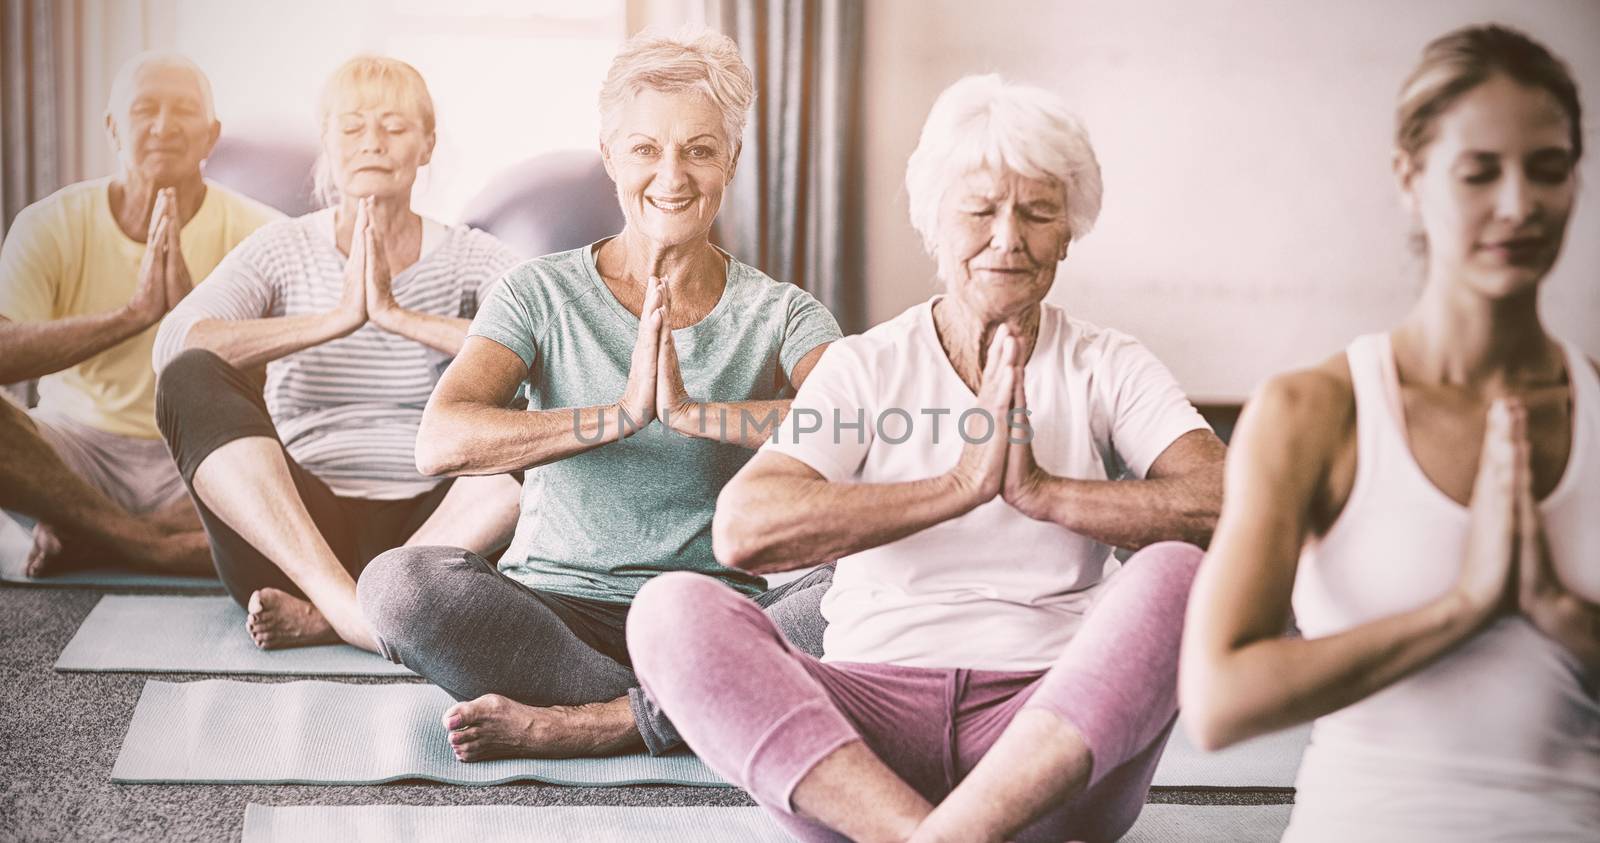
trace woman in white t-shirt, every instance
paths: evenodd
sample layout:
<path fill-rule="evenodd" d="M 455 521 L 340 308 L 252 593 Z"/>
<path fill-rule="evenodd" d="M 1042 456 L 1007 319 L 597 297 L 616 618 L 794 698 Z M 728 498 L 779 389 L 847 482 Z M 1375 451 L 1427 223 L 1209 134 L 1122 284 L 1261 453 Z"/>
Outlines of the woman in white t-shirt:
<path fill-rule="evenodd" d="M 1549 335 L 1539 316 L 1539 288 L 1558 256 L 1576 196 L 1583 132 L 1576 83 L 1560 61 L 1525 35 L 1503 27 L 1474 25 L 1430 43 L 1400 97 L 1395 166 L 1401 192 L 1425 239 L 1426 279 L 1420 300 L 1394 330 L 1365 336 L 1317 367 L 1275 377 L 1250 401 L 1234 441 L 1225 511 L 1196 588 L 1184 644 L 1182 680 L 1186 724 L 1200 745 L 1215 748 L 1314 719 L 1286 839 L 1297 841 L 1600 841 L 1600 477 L 1600 375 L 1578 347 Z M 1282 623 L 1292 604 L 1303 638 L 1283 638 Z"/>
<path fill-rule="evenodd" d="M 1115 838 L 1134 823 L 1174 716 L 1178 633 L 1199 549 L 1173 540 L 1205 543 L 1219 504 L 1223 449 L 1163 366 L 1131 337 L 1088 324 L 1043 301 L 1072 240 L 1088 232 L 1100 209 L 1100 171 L 1085 133 L 1054 95 L 987 76 L 958 81 L 935 104 L 906 174 L 913 222 L 935 258 L 947 292 L 866 333 L 834 344 L 807 380 L 778 434 L 723 490 L 712 530 L 721 562 L 756 572 L 775 572 L 838 558 L 834 586 L 822 604 L 829 625 L 820 662 L 787 644 L 771 622 L 704 578 L 665 574 L 642 589 L 629 622 L 629 649 L 642 684 L 710 767 L 751 792 L 790 832 L 804 839 L 944 839 Z M 1141 548 L 1103 590 L 1111 546 Z"/>

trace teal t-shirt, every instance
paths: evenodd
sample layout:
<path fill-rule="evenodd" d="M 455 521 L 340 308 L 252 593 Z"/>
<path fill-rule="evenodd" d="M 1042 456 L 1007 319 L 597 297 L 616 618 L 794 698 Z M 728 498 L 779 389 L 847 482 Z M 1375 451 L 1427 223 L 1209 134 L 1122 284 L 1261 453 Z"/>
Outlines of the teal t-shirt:
<path fill-rule="evenodd" d="M 627 603 L 653 575 L 686 569 L 714 576 L 749 594 L 765 588 L 762 578 L 720 565 L 712 554 L 711 521 L 718 492 L 755 452 L 739 446 L 670 433 L 657 421 L 630 437 L 527 471 L 515 539 L 499 563 L 500 571 L 530 587 L 595 600 Z M 517 353 L 528 367 L 529 410 L 605 405 L 619 400 L 624 390 L 640 321 L 613 296 L 595 268 L 594 245 L 525 262 L 508 272 L 478 311 L 468 334 L 490 339 Z M 672 332 L 685 387 L 695 401 L 747 401 L 792 397 L 788 385 L 794 365 L 817 346 L 841 338 L 835 318 L 811 294 L 729 258 L 725 291 L 711 312 L 698 323 Z"/>

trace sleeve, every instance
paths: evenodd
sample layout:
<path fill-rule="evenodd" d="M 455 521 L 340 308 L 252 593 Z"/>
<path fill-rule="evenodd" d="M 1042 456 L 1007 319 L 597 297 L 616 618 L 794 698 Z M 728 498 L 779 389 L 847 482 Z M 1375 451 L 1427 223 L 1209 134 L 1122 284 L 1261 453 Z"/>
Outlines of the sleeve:
<path fill-rule="evenodd" d="M 64 271 L 62 231 L 52 229 L 49 219 L 37 204 L 23 209 L 18 215 L 0 246 L 0 316 L 18 322 L 42 322 L 57 318 L 55 307 L 56 296 Z"/>
<path fill-rule="evenodd" d="M 1156 459 L 1176 440 L 1190 431 L 1210 429 L 1167 368 L 1147 349 L 1132 337 L 1113 333 L 1102 364 L 1101 382 L 1109 385 L 1110 432 L 1112 448 L 1134 476 L 1143 479 Z"/>
<path fill-rule="evenodd" d="M 843 482 L 856 476 L 874 442 L 875 409 L 870 398 L 875 392 L 871 379 L 871 370 L 852 340 L 843 340 L 830 345 L 793 400 L 788 414 L 774 436 L 760 449 L 786 455 L 804 463 L 831 482 Z"/>
<path fill-rule="evenodd" d="M 509 270 L 520 262 L 520 257 L 504 243 L 489 233 L 473 229 L 471 234 L 477 242 L 474 249 L 473 270 L 462 286 L 460 318 L 473 319 L 477 313 L 481 303 Z"/>
<path fill-rule="evenodd" d="M 792 287 L 793 292 L 787 303 L 787 314 L 782 342 L 779 351 L 779 361 L 786 377 L 792 382 L 792 375 L 795 365 L 818 346 L 839 340 L 843 336 L 836 320 L 823 304 L 806 291 Z"/>
<path fill-rule="evenodd" d="M 266 266 L 266 245 L 273 228 L 264 228 L 248 237 L 224 257 L 203 282 L 198 284 L 161 322 L 153 347 L 152 364 L 157 372 L 184 350 L 188 332 L 197 322 L 212 319 L 235 321 L 270 317 L 276 297 L 276 285 Z"/>
<path fill-rule="evenodd" d="M 506 273 L 490 288 L 482 306 L 478 308 L 468 331 L 468 337 L 477 336 L 491 340 L 516 353 L 531 371 L 536 357 L 536 345 L 534 339 L 542 328 L 542 322 L 517 292 L 524 284 L 526 268 L 518 268 Z"/>

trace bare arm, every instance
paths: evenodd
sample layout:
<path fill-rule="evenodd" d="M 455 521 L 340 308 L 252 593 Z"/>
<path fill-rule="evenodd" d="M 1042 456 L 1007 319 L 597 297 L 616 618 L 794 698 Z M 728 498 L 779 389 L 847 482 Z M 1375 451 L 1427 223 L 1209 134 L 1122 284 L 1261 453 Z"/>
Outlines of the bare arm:
<path fill-rule="evenodd" d="M 452 356 L 458 354 L 461 350 L 471 323 L 468 319 L 436 315 L 402 308 L 396 304 L 391 307 L 371 311 L 371 320 L 386 331 L 411 339 Z"/>
<path fill-rule="evenodd" d="M 960 460 L 950 472 L 932 478 L 900 483 L 832 482 L 797 459 L 772 452 L 759 453 L 722 489 L 713 522 L 713 550 L 722 564 L 758 573 L 773 573 L 814 564 L 894 541 L 965 513 L 997 496 L 1003 481 L 1007 441 L 1005 435 L 992 435 L 965 446 Z M 1004 329 L 996 332 L 977 399 L 993 418 L 1004 418 L 1010 406 L 1016 345 Z"/>
<path fill-rule="evenodd" d="M 670 340 L 670 332 L 662 332 L 667 336 L 662 340 L 663 352 L 658 364 L 658 406 L 662 408 L 662 417 L 676 433 L 739 445 L 754 450 L 770 438 L 787 415 L 791 404 L 790 399 L 692 403 L 688 401 L 682 383 L 676 355 Z M 831 343 L 823 343 L 806 354 L 795 364 L 791 378 L 794 388 L 798 389 Z"/>
<path fill-rule="evenodd" d="M 530 375 L 519 354 L 485 337 L 469 337 L 440 380 L 425 409 L 417 437 L 416 458 L 421 474 L 450 476 L 499 474 L 550 463 L 624 438 L 644 428 L 655 416 L 657 342 L 663 318 L 658 286 L 652 281 L 647 289 L 626 389 L 620 400 L 610 405 L 531 411 L 507 409 L 519 385 Z"/>
<path fill-rule="evenodd" d="M 210 350 L 238 369 L 253 368 L 354 332 L 361 325 L 347 312 L 336 310 L 320 314 L 240 320 L 206 319 L 196 322 L 184 338 L 184 348 Z"/>
<path fill-rule="evenodd" d="M 590 407 L 529 411 L 507 408 L 528 371 L 516 353 L 484 337 L 470 337 L 442 377 L 425 409 L 417 439 L 417 467 L 423 474 L 452 476 L 499 474 L 550 463 L 624 438 L 621 403 Z M 642 423 L 629 414 L 636 426 Z"/>
<path fill-rule="evenodd" d="M 1214 749 L 1322 716 L 1368 697 L 1435 659 L 1484 624 L 1503 601 L 1510 572 L 1512 522 L 1510 422 L 1503 419 L 1485 445 L 1484 464 L 1474 491 L 1474 534 L 1459 586 L 1424 606 L 1318 639 L 1283 638 L 1301 545 L 1308 532 L 1313 503 L 1353 429 L 1354 401 L 1348 382 L 1318 370 L 1275 379 L 1245 410 L 1228 459 L 1227 496 L 1214 540 L 1191 595 L 1180 664 L 1180 699 L 1192 737 L 1203 748 Z"/>
<path fill-rule="evenodd" d="M 0 383 L 13 383 L 49 375 L 80 363 L 140 333 L 153 324 L 124 307 L 103 313 L 41 322 L 16 322 L 0 316 Z"/>
<path fill-rule="evenodd" d="M 174 242 L 169 235 L 172 220 L 164 192 L 155 205 L 147 247 L 139 271 L 138 287 L 127 305 L 107 312 L 40 322 L 16 322 L 0 316 L 0 383 L 12 383 L 40 377 L 66 369 L 133 337 L 158 323 L 175 302 L 168 301 L 169 271 L 167 254 Z"/>
<path fill-rule="evenodd" d="M 1038 469 L 1029 456 L 1017 455 L 1016 459 L 1026 459 L 1032 470 L 1007 471 L 1007 501 L 1035 519 L 1050 521 L 1106 545 L 1136 549 L 1163 540 L 1183 540 L 1203 547 L 1209 542 L 1221 507 L 1225 447 L 1210 430 L 1193 430 L 1178 438 L 1161 453 L 1143 480 L 1097 481 L 1057 477 Z M 1026 478 L 1025 487 L 1013 490 L 1012 477 Z M 1013 445 L 1013 451 L 1020 451 L 1027 446 Z"/>

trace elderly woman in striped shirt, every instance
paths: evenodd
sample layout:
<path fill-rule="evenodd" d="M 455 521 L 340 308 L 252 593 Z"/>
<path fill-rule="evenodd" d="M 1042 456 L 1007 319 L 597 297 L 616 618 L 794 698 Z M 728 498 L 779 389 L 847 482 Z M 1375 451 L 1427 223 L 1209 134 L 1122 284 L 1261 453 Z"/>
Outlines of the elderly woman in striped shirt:
<path fill-rule="evenodd" d="M 466 337 L 467 326 L 486 290 L 518 258 L 488 233 L 424 219 L 409 208 L 418 168 L 428 163 L 435 141 L 433 108 L 425 83 L 413 67 L 391 58 L 357 57 L 337 70 L 325 87 L 321 105 L 323 148 L 317 186 L 333 207 L 264 227 L 238 246 L 164 323 L 156 341 L 158 423 L 201 513 L 220 578 L 236 601 L 248 608 L 248 631 L 262 649 L 344 641 L 374 651 L 377 643 L 356 602 L 355 580 L 371 557 L 404 543 L 453 544 L 488 552 L 508 537 L 517 517 L 518 484 L 505 475 L 440 482 L 416 472 L 414 450 L 417 428 L 433 386 Z M 265 394 L 250 371 L 266 367 Z"/>

